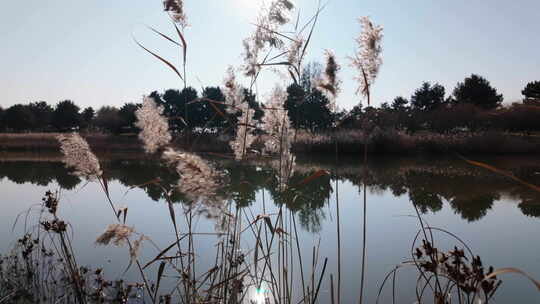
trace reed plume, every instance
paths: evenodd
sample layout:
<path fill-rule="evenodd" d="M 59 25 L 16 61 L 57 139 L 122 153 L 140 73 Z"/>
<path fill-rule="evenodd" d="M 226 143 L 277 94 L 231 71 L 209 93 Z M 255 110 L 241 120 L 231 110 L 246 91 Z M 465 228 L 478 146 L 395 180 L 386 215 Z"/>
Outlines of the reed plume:
<path fill-rule="evenodd" d="M 139 138 L 144 144 L 144 148 L 147 153 L 154 153 L 160 148 L 166 145 L 171 141 L 172 137 L 169 131 L 169 125 L 167 119 L 162 115 L 163 111 L 163 106 L 157 106 L 153 98 L 145 96 L 142 107 L 138 109 L 135 113 L 137 120 L 135 125 L 142 130 L 139 134 Z"/>
<path fill-rule="evenodd" d="M 326 66 L 322 77 L 315 81 L 315 85 L 330 101 L 328 105 L 330 111 L 334 112 L 336 109 L 336 101 L 337 97 L 341 91 L 341 87 L 342 81 L 338 77 L 338 72 L 342 69 L 336 59 L 335 53 L 331 50 L 326 50 L 325 53 L 326 62 Z"/>
<path fill-rule="evenodd" d="M 355 68 L 359 71 L 359 75 L 355 79 L 359 82 L 359 86 L 357 92 L 368 98 L 368 105 L 369 103 L 370 87 L 372 86 L 378 74 L 382 61 L 381 52 L 382 54 L 382 47 L 381 43 L 383 36 L 383 28 L 372 23 L 368 16 L 359 18 L 359 20 L 362 30 L 359 36 L 355 40 L 357 44 L 357 50 L 355 56 L 350 58 L 351 60 L 351 66 Z"/>
<path fill-rule="evenodd" d="M 269 136 L 268 140 L 265 141 L 265 145 L 264 152 L 267 154 L 279 154 L 281 150 L 290 150 L 294 134 L 288 114 L 288 111 L 284 108 L 284 104 L 287 98 L 287 93 L 279 86 L 275 86 L 264 106 L 265 108 L 265 112 L 262 121 L 262 128 Z"/>
<path fill-rule="evenodd" d="M 290 13 L 294 8 L 293 2 L 286 0 L 276 0 L 270 3 L 268 8 L 262 10 L 256 21 L 256 29 L 252 35 L 243 41 L 244 51 L 243 55 L 244 59 L 244 63 L 242 67 L 245 75 L 249 77 L 256 77 L 260 69 L 259 55 L 268 47 L 273 48 L 282 48 L 284 44 L 277 34 L 280 27 L 290 21 Z"/>
<path fill-rule="evenodd" d="M 121 246 L 125 244 L 129 239 L 129 238 L 135 231 L 133 227 L 128 226 L 124 224 L 110 224 L 107 228 L 105 232 L 99 236 L 96 240 L 96 244 L 101 245 L 108 245 L 112 242 L 115 246 Z"/>
<path fill-rule="evenodd" d="M 163 152 L 163 159 L 169 164 L 174 166 L 180 178 L 177 189 L 193 202 L 214 203 L 222 201 L 218 193 L 221 186 L 221 182 L 222 174 L 217 171 L 213 167 L 198 156 L 194 154 L 185 152 L 179 152 L 169 148 Z"/>
<path fill-rule="evenodd" d="M 178 24 L 184 28 L 188 25 L 187 20 L 187 16 L 185 15 L 184 8 L 184 4 L 182 0 L 165 0 L 164 2 L 163 0 L 164 10 L 169 13 L 174 22 Z"/>
<path fill-rule="evenodd" d="M 236 114 L 238 111 L 237 105 L 241 105 L 244 102 L 245 98 L 242 88 L 237 81 L 236 75 L 233 67 L 229 66 L 226 72 L 226 75 L 223 82 L 224 84 L 224 91 L 225 101 L 227 106 L 226 111 L 231 114 Z"/>
<path fill-rule="evenodd" d="M 62 160 L 67 167 L 73 169 L 75 175 L 86 178 L 89 180 L 94 180 L 103 174 L 98 159 L 91 150 L 86 140 L 76 133 L 66 135 L 60 135 L 56 138 L 60 143 L 62 152 L 64 156 Z"/>
<path fill-rule="evenodd" d="M 288 181 L 294 170 L 295 160 L 295 156 L 291 153 L 292 143 L 294 139 L 294 129 L 292 128 L 287 109 L 284 108 L 284 104 L 287 98 L 287 94 L 280 86 L 276 86 L 273 90 L 265 104 L 265 113 L 262 119 L 262 129 L 268 134 L 268 138 L 264 144 L 264 154 L 277 155 L 279 158 L 272 162 L 272 166 L 278 173 L 279 190 L 284 190 Z"/>
<path fill-rule="evenodd" d="M 229 145 L 233 151 L 237 160 L 240 160 L 244 158 L 250 146 L 252 145 L 256 138 L 253 133 L 254 126 L 253 115 L 244 94 L 244 90 L 238 83 L 233 68 L 229 66 L 224 82 L 224 93 L 227 106 L 227 112 L 234 115 L 239 115 L 235 138 L 229 142 Z"/>

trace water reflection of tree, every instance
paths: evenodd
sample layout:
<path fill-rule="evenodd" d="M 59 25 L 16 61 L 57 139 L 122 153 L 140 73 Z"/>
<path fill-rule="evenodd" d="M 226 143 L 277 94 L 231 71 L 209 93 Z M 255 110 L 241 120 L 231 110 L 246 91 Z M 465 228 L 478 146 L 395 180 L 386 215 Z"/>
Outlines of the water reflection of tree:
<path fill-rule="evenodd" d="M 408 159 L 398 159 L 390 161 L 377 160 L 369 165 L 369 174 L 363 175 L 359 164 L 346 160 L 340 161 L 338 170 L 339 176 L 323 176 L 303 185 L 299 184 L 317 170 L 323 169 L 334 171 L 335 162 L 309 162 L 298 161 L 298 167 L 290 182 L 293 187 L 284 193 L 276 192 L 275 172 L 262 163 L 239 163 L 231 161 L 213 160 L 219 167 L 227 172 L 228 179 L 224 184 L 224 196 L 234 202 L 240 207 L 250 207 L 256 200 L 256 194 L 265 188 L 269 192 L 277 205 L 283 205 L 297 214 L 300 224 L 308 230 L 317 232 L 325 218 L 323 210 L 328 198 L 333 192 L 331 180 L 348 181 L 359 187 L 365 182 L 371 191 L 391 191 L 394 196 L 407 195 L 422 213 L 439 212 L 446 201 L 455 212 L 468 221 L 475 221 L 482 218 L 503 194 L 521 202 L 518 206 L 524 215 L 540 217 L 540 194 L 530 191 L 502 177 L 469 166 L 461 162 L 428 161 L 420 162 Z M 136 187 L 142 189 L 152 200 L 157 201 L 163 198 L 163 187 L 147 182 L 159 179 L 160 185 L 167 189 L 173 189 L 179 178 L 176 172 L 165 167 L 158 161 L 150 159 L 134 159 L 132 160 L 115 160 L 103 162 L 104 171 L 109 182 L 116 180 L 126 187 Z M 23 161 L 10 162 L 0 162 L 0 178 L 5 177 L 15 183 L 28 183 L 43 186 L 56 182 L 64 189 L 73 189 L 83 181 L 69 173 L 60 162 Z M 537 185 L 540 178 L 538 167 L 517 167 L 512 171 L 521 178 Z M 186 204 L 187 201 L 182 194 L 173 192 L 172 197 L 174 202 Z"/>
<path fill-rule="evenodd" d="M 514 191 L 510 195 L 521 201 L 518 206 L 524 215 L 532 217 L 540 217 L 540 193 L 530 190 L 524 192 L 522 191 Z"/>
<path fill-rule="evenodd" d="M 405 173 L 404 183 L 406 184 L 402 187 L 409 189 L 409 197 L 412 203 L 413 203 L 418 207 L 419 211 L 425 214 L 429 211 L 436 212 L 440 211 L 444 205 L 441 197 L 433 183 L 433 175 L 412 171 Z"/>
<path fill-rule="evenodd" d="M 65 168 L 62 163 L 54 162 L 46 162 L 24 161 L 11 162 L 0 162 L 0 177 L 5 177 L 11 181 L 18 184 L 30 183 L 39 186 L 46 186 L 56 181 L 60 187 L 69 190 L 74 189 L 81 181 L 78 177 L 71 175 Z"/>
<path fill-rule="evenodd" d="M 277 180 L 273 179 L 268 189 L 272 196 L 274 201 L 278 205 L 285 205 L 288 209 L 297 214 L 302 227 L 308 231 L 316 233 L 321 230 L 321 225 L 326 216 L 322 209 L 333 191 L 331 183 L 331 176 L 325 175 L 312 179 L 308 179 L 316 171 L 308 172 L 296 173 L 292 176 L 289 182 L 289 189 L 282 192 L 277 191 Z"/>
<path fill-rule="evenodd" d="M 540 202 L 537 198 L 530 199 L 527 195 L 527 190 L 502 176 L 498 176 L 478 168 L 472 167 L 463 162 L 449 161 L 423 162 L 399 159 L 395 161 L 379 161 L 369 164 L 369 173 L 365 178 L 361 173 L 361 167 L 340 169 L 344 176 L 359 188 L 365 180 L 370 189 L 388 189 L 396 196 L 408 193 L 410 199 L 419 209 L 423 213 L 440 211 L 446 201 L 452 209 L 464 219 L 468 221 L 475 221 L 483 218 L 492 207 L 495 201 L 500 199 L 502 193 L 506 194 L 514 190 L 514 199 L 524 201 L 520 206 L 523 213 L 531 216 L 540 213 L 540 204 L 538 208 L 532 201 Z M 538 182 L 538 169 L 517 166 L 512 171 L 523 179 L 536 183 Z"/>
<path fill-rule="evenodd" d="M 164 198 L 164 193 L 163 189 L 172 189 L 178 181 L 178 175 L 173 171 L 161 165 L 159 161 L 151 160 L 119 160 L 106 163 L 105 166 L 105 172 L 108 179 L 117 180 L 123 185 L 127 187 L 136 187 L 145 191 L 146 193 L 152 200 L 157 201 Z M 181 198 L 176 195 L 173 195 L 174 201 L 180 202 Z"/>
<path fill-rule="evenodd" d="M 264 188 L 273 177 L 273 171 L 269 168 L 248 163 L 227 162 L 224 167 L 228 173 L 228 182 L 223 190 L 227 195 L 230 198 L 235 202 L 238 207 L 247 207 L 252 205 L 256 200 L 256 193 Z"/>
<path fill-rule="evenodd" d="M 450 201 L 451 206 L 454 208 L 455 212 L 461 215 L 462 217 L 470 222 L 479 220 L 486 215 L 488 210 L 492 208 L 494 201 L 499 199 L 501 197 L 495 193 L 483 193 L 481 194 L 473 195 L 467 194 L 458 196 L 454 198 Z"/>

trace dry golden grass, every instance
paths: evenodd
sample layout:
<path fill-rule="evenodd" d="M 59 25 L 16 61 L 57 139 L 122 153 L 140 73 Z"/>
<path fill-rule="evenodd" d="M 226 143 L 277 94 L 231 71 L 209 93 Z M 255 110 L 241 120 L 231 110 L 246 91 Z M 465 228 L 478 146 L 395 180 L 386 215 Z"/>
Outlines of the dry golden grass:
<path fill-rule="evenodd" d="M 62 133 L 0 133 L 0 151 L 59 151 L 60 146 L 58 140 L 55 138 Z M 120 151 L 125 150 L 140 150 L 141 148 L 135 135 L 112 135 L 97 133 L 89 133 L 87 134 L 81 134 L 89 142 L 93 149 L 100 151 L 111 151 L 116 150 Z"/>

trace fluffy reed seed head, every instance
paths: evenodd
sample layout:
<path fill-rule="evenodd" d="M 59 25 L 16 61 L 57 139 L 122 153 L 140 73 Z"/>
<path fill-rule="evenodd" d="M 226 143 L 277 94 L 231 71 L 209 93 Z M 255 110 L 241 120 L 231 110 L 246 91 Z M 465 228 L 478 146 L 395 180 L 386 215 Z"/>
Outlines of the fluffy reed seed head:
<path fill-rule="evenodd" d="M 272 161 L 271 166 L 275 169 L 277 173 L 276 177 L 278 181 L 278 190 L 283 192 L 286 188 L 290 177 L 294 171 L 295 161 L 295 156 L 291 153 L 292 144 L 294 137 L 294 131 L 291 125 L 288 115 L 288 111 L 284 108 L 284 104 L 287 98 L 287 94 L 280 86 L 276 86 L 270 95 L 265 105 L 265 113 L 262 119 L 263 130 L 267 133 L 269 137 L 265 142 L 264 152 L 273 155 L 277 155 L 276 159 Z"/>
<path fill-rule="evenodd" d="M 157 106 L 152 97 L 144 97 L 143 105 L 135 113 L 137 120 L 135 125 L 142 130 L 139 134 L 139 138 L 144 144 L 144 148 L 147 153 L 154 153 L 161 147 L 165 146 L 171 141 L 172 137 L 169 131 L 169 125 L 167 119 L 162 115 L 163 111 L 163 106 Z"/>
<path fill-rule="evenodd" d="M 227 106 L 226 111 L 231 114 L 235 114 L 239 111 L 238 107 L 245 103 L 245 98 L 244 94 L 243 89 L 237 81 L 235 72 L 233 67 L 229 66 L 226 72 L 226 75 L 223 82 L 224 84 L 224 88 L 225 102 Z"/>
<path fill-rule="evenodd" d="M 276 0 L 271 3 L 268 10 L 268 18 L 270 22 L 275 23 L 280 25 L 284 25 L 290 21 L 290 17 L 289 13 L 294 7 L 294 2 L 287 0 Z"/>
<path fill-rule="evenodd" d="M 136 240 L 133 243 L 130 249 L 130 257 L 132 261 L 136 260 L 138 258 L 140 249 L 142 247 L 143 241 L 148 240 L 149 240 L 149 238 L 143 235 L 139 235 L 141 236 Z"/>
<path fill-rule="evenodd" d="M 290 21 L 290 13 L 294 8 L 293 2 L 286 0 L 274 0 L 267 8 L 263 8 L 256 22 L 256 29 L 254 33 L 243 41 L 244 51 L 243 55 L 244 59 L 243 69 L 246 76 L 251 77 L 255 77 L 260 70 L 259 61 L 259 54 L 268 46 L 274 48 L 283 48 L 283 42 L 276 34 L 278 31 L 280 26 L 282 26 Z"/>
<path fill-rule="evenodd" d="M 374 25 L 368 17 L 362 17 L 358 20 L 362 28 L 360 35 L 356 39 L 358 49 L 354 57 L 351 58 L 351 66 L 355 67 L 359 72 L 359 76 L 355 77 L 359 84 L 358 92 L 367 97 L 369 94 L 369 90 L 378 74 L 382 61 L 381 55 L 382 51 L 381 43 L 383 36 L 383 27 L 376 25 Z"/>
<path fill-rule="evenodd" d="M 288 111 L 284 108 L 284 104 L 287 98 L 287 93 L 279 86 L 275 86 L 264 106 L 265 108 L 264 115 L 262 119 L 262 128 L 269 136 L 268 140 L 265 141 L 265 148 L 264 152 L 268 154 L 279 154 L 283 151 L 290 150 L 294 134 L 288 115 Z"/>
<path fill-rule="evenodd" d="M 288 47 L 288 60 L 289 64 L 294 65 L 292 66 L 298 67 L 301 65 L 302 49 L 304 45 L 305 41 L 303 37 L 301 35 L 297 35 L 293 41 L 291 41 Z"/>
<path fill-rule="evenodd" d="M 229 66 L 224 82 L 225 91 L 224 91 L 227 107 L 227 112 L 231 114 L 239 114 L 235 138 L 229 142 L 229 144 L 234 153 L 237 160 L 243 159 L 247 151 L 256 139 L 255 135 L 253 133 L 254 122 L 252 118 L 254 113 L 250 110 L 249 105 L 245 97 L 243 88 L 238 84 L 233 68 Z"/>
<path fill-rule="evenodd" d="M 93 180 L 102 175 L 102 173 L 98 158 L 94 155 L 85 139 L 81 137 L 78 133 L 74 133 L 67 135 L 60 135 L 56 138 L 60 143 L 61 147 L 61 151 L 64 156 L 63 161 L 66 167 L 74 169 L 74 174 L 78 176 L 86 178 L 89 180 Z"/>
<path fill-rule="evenodd" d="M 184 28 L 188 25 L 187 20 L 187 18 L 184 11 L 184 4 L 182 0 L 165 0 L 163 1 L 164 9 L 165 11 L 169 13 L 173 20 L 182 27 Z"/>
<path fill-rule="evenodd" d="M 221 201 L 218 193 L 221 186 L 221 181 L 222 175 L 209 164 L 197 155 L 185 152 L 179 152 L 170 148 L 163 152 L 163 159 L 169 164 L 174 166 L 181 178 L 177 187 L 179 191 L 185 195 L 190 200 L 195 203 L 200 202 L 207 204 Z"/>
<path fill-rule="evenodd" d="M 121 246 L 126 243 L 129 238 L 135 231 L 133 227 L 130 227 L 124 224 L 110 224 L 107 228 L 105 232 L 96 239 L 96 244 L 105 246 L 110 244 L 111 242 L 117 246 Z"/>
<path fill-rule="evenodd" d="M 241 115 L 238 119 L 236 134 L 235 138 L 229 142 L 229 144 L 235 155 L 235 160 L 240 160 L 244 158 L 248 150 L 256 139 L 256 137 L 253 133 L 254 126 L 254 122 L 252 118 L 253 113 L 250 109 L 246 104 L 241 107 Z"/>
<path fill-rule="evenodd" d="M 330 111 L 334 112 L 336 109 L 336 101 L 337 97 L 341 91 L 341 85 L 342 81 L 338 77 L 338 72 L 342 69 L 336 59 L 335 54 L 332 50 L 326 50 L 325 53 L 326 61 L 326 65 L 323 76 L 315 82 L 317 88 L 319 88 L 323 93 L 330 101 L 329 106 Z"/>

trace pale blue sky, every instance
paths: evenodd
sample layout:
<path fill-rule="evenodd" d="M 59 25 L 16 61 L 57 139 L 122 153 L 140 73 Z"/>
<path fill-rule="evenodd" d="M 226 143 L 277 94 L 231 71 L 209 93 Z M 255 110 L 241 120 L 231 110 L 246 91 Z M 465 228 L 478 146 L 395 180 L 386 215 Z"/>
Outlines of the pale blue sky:
<path fill-rule="evenodd" d="M 503 1 L 499 0 L 471 1 L 461 0 L 447 1 L 423 0 L 411 1 L 369 0 L 330 0 L 326 9 L 322 14 L 307 59 L 322 61 L 324 49 L 329 48 L 335 51 L 343 66 L 344 91 L 339 101 L 342 107 L 350 108 L 360 101 L 354 94 L 356 85 L 351 79 L 354 72 L 347 64 L 346 56 L 353 54 L 355 45 L 353 39 L 360 32 L 356 17 L 367 15 L 384 27 L 383 55 L 384 63 L 374 89 L 374 104 L 392 100 L 397 95 L 409 96 L 424 81 L 436 81 L 444 85 L 449 94 L 458 81 L 473 73 L 483 75 L 503 94 L 507 103 L 521 99 L 520 91 L 527 82 L 540 79 L 540 0 Z M 164 66 L 135 45 L 132 39 L 132 33 L 143 43 L 168 58 L 178 60 L 176 49 L 147 31 L 143 25 L 151 25 L 167 33 L 174 33 L 162 8 L 161 0 L 46 0 L 28 0 L 24 1 L 4 1 L 0 11 L 2 46 L 0 50 L 0 88 L 3 93 L 0 104 L 4 108 L 13 104 L 42 100 L 54 103 L 62 99 L 71 99 L 82 106 L 121 105 L 125 102 L 140 102 L 141 96 L 155 89 L 176 88 L 181 86 L 176 76 Z M 254 29 L 250 23 L 256 14 L 255 6 L 260 0 L 186 0 L 186 9 L 191 26 L 187 29 L 189 84 L 196 87 L 217 85 L 221 84 L 227 65 L 240 65 L 241 41 Z M 304 20 L 312 15 L 316 7 L 316 0 L 297 0 L 297 5 Z M 263 94 L 280 79 L 265 73 L 257 85 Z"/>

